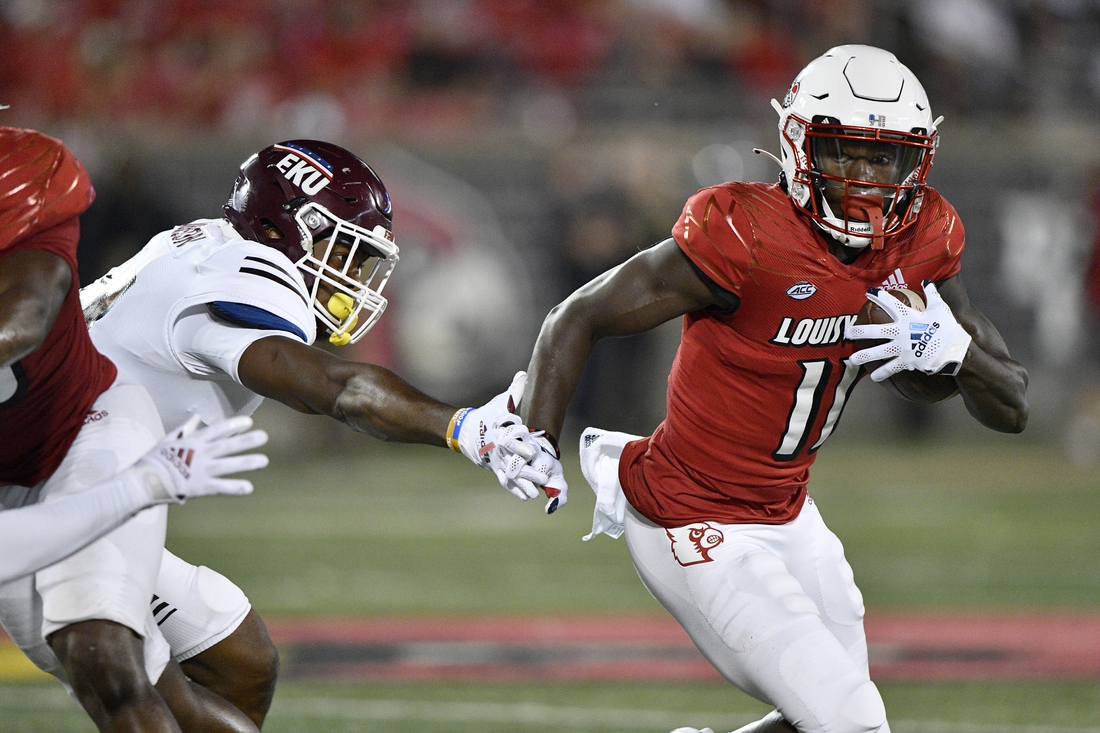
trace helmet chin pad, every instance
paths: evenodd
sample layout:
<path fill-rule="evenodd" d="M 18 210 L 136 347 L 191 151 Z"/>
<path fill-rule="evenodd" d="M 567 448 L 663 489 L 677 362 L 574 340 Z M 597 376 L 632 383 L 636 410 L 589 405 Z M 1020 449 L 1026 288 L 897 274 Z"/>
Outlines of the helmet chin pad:
<path fill-rule="evenodd" d="M 850 220 L 869 222 L 871 226 L 871 248 L 875 250 L 881 250 L 884 246 L 883 211 L 884 197 L 879 195 L 846 193 L 841 199 L 841 209 L 845 217 Z"/>

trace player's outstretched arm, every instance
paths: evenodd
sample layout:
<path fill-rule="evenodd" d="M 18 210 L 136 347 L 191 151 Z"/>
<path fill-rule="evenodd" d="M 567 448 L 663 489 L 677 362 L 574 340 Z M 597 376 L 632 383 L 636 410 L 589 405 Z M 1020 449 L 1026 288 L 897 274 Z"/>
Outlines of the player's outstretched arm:
<path fill-rule="evenodd" d="M 285 337 L 273 336 L 256 341 L 246 349 L 238 363 L 238 375 L 244 387 L 306 413 L 328 415 L 355 429 L 383 440 L 450 447 L 467 456 L 474 463 L 493 472 L 504 488 L 523 500 L 537 496 L 536 486 L 543 487 L 550 499 L 548 512 L 565 503 L 566 485 L 556 456 L 551 459 L 531 437 L 515 411 L 523 394 L 523 373 L 518 374 L 510 388 L 483 407 L 460 410 L 425 395 L 388 369 L 381 366 L 345 360 L 319 349 Z"/>
<path fill-rule="evenodd" d="M 556 438 L 560 434 L 568 404 L 577 386 L 589 355 L 596 342 L 604 337 L 632 335 L 646 331 L 681 315 L 711 306 L 725 305 L 697 273 L 673 239 L 668 239 L 636 255 L 626 262 L 596 277 L 553 308 L 543 323 L 529 367 L 527 387 L 521 406 L 521 413 L 530 428 L 545 431 Z"/>
<path fill-rule="evenodd" d="M 36 350 L 41 346 L 53 325 L 72 283 L 72 272 L 65 260 L 56 254 L 38 250 L 23 250 L 0 258 L 0 368 L 6 367 Z"/>
<path fill-rule="evenodd" d="M 246 494 L 252 491 L 252 484 L 245 480 L 220 478 L 228 474 L 259 469 L 267 465 L 267 458 L 261 454 L 236 455 L 243 451 L 255 449 L 267 441 L 266 433 L 258 430 L 246 432 L 252 425 L 251 418 L 234 418 L 197 431 L 197 419 L 171 433 L 133 466 L 109 480 L 80 492 L 32 506 L 0 512 L 0 582 L 23 576 L 61 560 L 114 529 L 138 512 L 155 504 L 182 503 L 188 498 L 218 494 Z"/>
<path fill-rule="evenodd" d="M 1003 432 L 1018 433 L 1026 427 L 1029 411 L 1026 393 L 1028 378 L 1027 369 L 1011 358 L 1003 338 L 996 328 L 971 302 L 960 277 L 956 275 L 938 285 L 938 292 L 962 326 L 973 338 L 956 378 L 967 409 L 979 422 L 989 428 Z"/>
<path fill-rule="evenodd" d="M 436 400 L 416 389 L 390 370 L 377 365 L 346 360 L 322 350 L 288 338 L 273 336 L 258 340 L 247 348 L 238 363 L 238 374 L 242 384 L 256 393 L 279 401 L 296 410 L 307 413 L 327 415 L 358 431 L 389 441 L 446 446 L 445 433 L 456 408 Z"/>

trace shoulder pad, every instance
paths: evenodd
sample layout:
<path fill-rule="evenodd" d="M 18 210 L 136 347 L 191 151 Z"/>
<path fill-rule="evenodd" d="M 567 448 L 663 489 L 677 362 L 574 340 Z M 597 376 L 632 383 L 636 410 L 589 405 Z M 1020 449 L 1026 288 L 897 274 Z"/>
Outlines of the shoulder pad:
<path fill-rule="evenodd" d="M 688 200 L 680 217 L 672 231 L 673 238 L 690 260 L 716 284 L 724 290 L 737 295 L 751 264 L 751 251 L 755 239 L 751 222 L 738 205 L 734 190 L 727 186 L 716 186 L 700 190 Z"/>
<path fill-rule="evenodd" d="M 306 343 L 312 343 L 316 336 L 316 326 L 308 292 L 301 274 L 291 261 L 279 251 L 248 240 L 236 239 L 227 243 L 196 264 L 198 276 L 187 297 L 187 304 L 233 303 L 265 311 L 281 321 L 291 323 L 296 328 L 292 332 L 304 334 Z"/>
<path fill-rule="evenodd" d="M 0 251 L 19 241 L 57 225 L 85 211 L 94 199 L 95 193 L 86 171 L 76 158 L 60 141 L 34 131 L 0 126 L 0 187 Z"/>

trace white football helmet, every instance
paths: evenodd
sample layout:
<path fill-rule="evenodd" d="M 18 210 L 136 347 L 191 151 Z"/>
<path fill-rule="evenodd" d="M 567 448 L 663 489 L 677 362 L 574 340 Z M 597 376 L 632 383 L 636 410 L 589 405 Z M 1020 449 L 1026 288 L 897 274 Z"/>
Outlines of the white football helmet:
<path fill-rule="evenodd" d="M 781 164 L 787 191 L 795 205 L 827 233 L 848 247 L 881 249 L 885 239 L 900 232 L 914 222 L 921 207 L 924 187 L 938 141 L 936 128 L 942 117 L 933 121 L 926 93 L 914 74 L 889 51 L 864 45 L 844 45 L 831 49 L 800 72 L 781 103 L 771 100 L 779 116 Z M 862 150 L 862 155 L 852 157 L 852 149 Z M 832 205 L 825 196 L 829 188 Z M 873 165 L 874 177 L 868 173 Z"/>

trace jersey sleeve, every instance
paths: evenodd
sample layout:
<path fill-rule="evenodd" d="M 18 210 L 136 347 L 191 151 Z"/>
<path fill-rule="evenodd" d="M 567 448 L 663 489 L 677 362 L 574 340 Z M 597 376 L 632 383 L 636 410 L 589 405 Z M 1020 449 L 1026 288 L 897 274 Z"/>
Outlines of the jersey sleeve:
<path fill-rule="evenodd" d="M 238 363 L 245 350 L 254 342 L 272 336 L 291 337 L 286 331 L 233 324 L 215 315 L 211 309 L 201 306 L 195 306 L 184 311 L 176 321 L 172 332 L 173 348 L 180 363 L 189 373 L 201 377 L 211 377 L 223 373 L 239 384 Z"/>
<path fill-rule="evenodd" d="M 303 280 L 290 260 L 276 250 L 243 240 L 220 250 L 199 265 L 199 275 L 172 327 L 172 347 L 181 364 L 192 374 L 205 377 L 220 371 L 238 382 L 237 363 L 248 346 L 260 339 L 276 335 L 311 344 L 316 339 L 316 323 Z"/>
<path fill-rule="evenodd" d="M 739 297 L 740 290 L 751 269 L 753 244 L 755 240 L 750 222 L 737 204 L 733 191 L 723 185 L 700 190 L 688 200 L 679 219 L 672 231 L 673 238 L 685 254 L 715 285 Z"/>
<path fill-rule="evenodd" d="M 95 194 L 88 174 L 73 154 L 58 140 L 34 131 L 0 127 L 0 254 L 10 250 L 16 245 L 79 215 L 91 205 Z M 75 265 L 76 246 L 73 242 L 71 252 L 57 252 Z"/>

